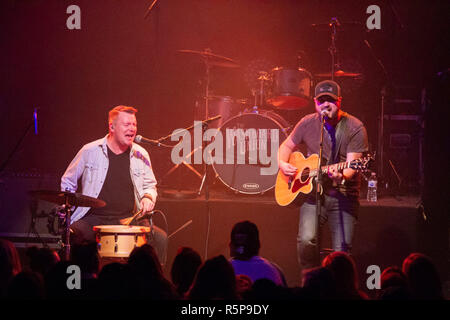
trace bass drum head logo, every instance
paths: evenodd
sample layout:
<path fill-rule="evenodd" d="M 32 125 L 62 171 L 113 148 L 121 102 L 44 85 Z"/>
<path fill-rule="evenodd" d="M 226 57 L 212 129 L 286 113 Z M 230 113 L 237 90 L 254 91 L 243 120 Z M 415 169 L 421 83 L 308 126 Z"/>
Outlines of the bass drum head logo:
<path fill-rule="evenodd" d="M 257 183 L 245 183 L 241 186 L 246 190 L 255 190 L 260 188 L 260 185 Z"/>

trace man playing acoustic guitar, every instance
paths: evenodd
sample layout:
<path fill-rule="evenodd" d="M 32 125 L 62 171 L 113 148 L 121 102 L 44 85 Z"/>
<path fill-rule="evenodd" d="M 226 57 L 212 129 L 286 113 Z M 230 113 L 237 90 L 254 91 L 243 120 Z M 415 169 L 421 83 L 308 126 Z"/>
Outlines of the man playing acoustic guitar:
<path fill-rule="evenodd" d="M 353 232 L 359 206 L 360 174 L 351 168 L 339 169 L 343 167 L 337 163 L 361 158 L 364 152 L 368 152 L 368 140 L 366 130 L 362 122 L 353 116 L 341 110 L 341 103 L 342 99 L 339 85 L 333 81 L 327 80 L 318 83 L 315 89 L 315 105 L 316 113 L 307 115 L 299 121 L 289 136 L 281 145 L 278 154 L 280 172 L 286 176 L 294 177 L 298 172 L 298 168 L 289 162 L 291 154 L 303 143 L 306 147 L 308 156 L 319 153 L 320 137 L 322 117 L 325 117 L 322 164 L 329 165 L 322 180 L 323 190 L 321 198 L 321 215 L 319 220 L 322 226 L 328 220 L 331 233 L 333 250 L 350 252 Z M 315 192 L 311 192 L 305 196 L 305 200 L 300 209 L 299 229 L 297 239 L 297 254 L 301 269 L 311 268 L 320 264 L 317 256 L 316 221 L 317 223 Z"/>

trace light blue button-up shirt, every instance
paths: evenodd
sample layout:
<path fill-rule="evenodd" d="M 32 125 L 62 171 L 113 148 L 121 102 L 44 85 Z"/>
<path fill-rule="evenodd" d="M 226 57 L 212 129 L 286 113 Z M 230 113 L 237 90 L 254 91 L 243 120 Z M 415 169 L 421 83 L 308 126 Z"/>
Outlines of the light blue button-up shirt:
<path fill-rule="evenodd" d="M 61 179 L 61 191 L 77 192 L 78 188 L 78 181 L 81 177 L 81 193 L 87 196 L 97 198 L 101 190 L 107 174 L 109 163 L 107 148 L 107 135 L 105 137 L 87 144 L 83 146 L 69 165 Z M 137 144 L 133 143 L 130 152 L 130 174 L 134 189 L 136 208 L 140 210 L 140 200 L 146 195 L 150 196 L 155 203 L 157 195 L 156 185 L 157 183 L 153 172 L 149 155 L 145 149 Z M 72 223 L 82 218 L 88 211 L 90 207 L 78 207 L 72 215 L 71 220 Z"/>

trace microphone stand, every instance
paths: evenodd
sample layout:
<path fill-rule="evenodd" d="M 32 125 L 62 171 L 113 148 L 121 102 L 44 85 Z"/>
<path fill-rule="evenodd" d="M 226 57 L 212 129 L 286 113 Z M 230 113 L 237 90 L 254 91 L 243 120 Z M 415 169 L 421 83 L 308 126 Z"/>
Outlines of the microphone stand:
<path fill-rule="evenodd" d="M 202 124 L 202 143 L 201 150 L 203 151 L 205 147 L 203 140 L 204 126 L 208 127 L 209 123 L 218 120 L 223 116 L 218 115 L 198 122 L 190 126 L 183 129 L 178 130 L 166 136 L 160 138 L 155 141 L 154 145 L 163 146 L 167 146 L 162 144 L 165 140 L 169 139 L 174 135 L 180 132 L 185 131 L 190 131 L 196 126 Z M 182 163 L 190 170 L 200 178 L 202 179 L 202 182 L 199 191 L 197 192 L 199 196 L 204 182 L 206 178 L 206 173 L 202 176 L 194 167 L 184 161 L 179 164 L 177 164 L 173 167 L 163 176 L 161 180 L 165 178 L 178 168 Z M 184 158 L 190 157 L 194 153 L 198 151 L 198 148 L 196 148 L 187 156 Z M 169 146 L 172 147 L 174 146 Z"/>
<path fill-rule="evenodd" d="M 335 73 L 336 69 L 340 68 L 339 67 L 339 63 L 337 61 L 337 53 L 336 42 L 337 28 L 341 25 L 336 17 L 332 17 L 331 20 L 329 24 L 331 28 L 331 43 L 329 48 L 328 49 L 330 53 L 331 57 L 331 80 L 334 81 Z"/>
<path fill-rule="evenodd" d="M 322 187 L 322 162 L 323 146 L 324 134 L 325 116 L 318 114 L 321 119 L 320 139 L 319 148 L 318 163 L 317 167 L 316 188 L 316 226 L 315 224 L 316 230 L 316 256 L 320 265 L 321 237 L 320 232 L 320 227 L 321 205 L 321 196 L 320 198 Z"/>
<path fill-rule="evenodd" d="M 388 73 L 384 65 L 380 59 L 376 55 L 370 44 L 367 40 L 364 40 L 365 45 L 368 47 L 374 59 L 375 59 L 382 70 L 385 77 L 385 83 L 382 88 L 380 92 L 381 96 L 381 100 L 379 120 L 378 127 L 378 141 L 377 145 L 378 153 L 377 151 L 378 159 L 378 178 L 381 180 L 386 180 L 384 176 L 384 127 L 385 101 L 387 90 L 387 86 L 389 82 L 389 78 Z"/>
<path fill-rule="evenodd" d="M 203 161 L 203 167 L 204 173 L 200 187 L 197 194 L 200 196 L 204 185 L 205 193 L 205 200 L 207 215 L 208 222 L 206 239 L 205 240 L 205 249 L 204 260 L 207 260 L 208 252 L 209 234 L 210 230 L 211 210 L 209 200 L 209 187 L 207 179 L 208 175 L 208 165 L 204 158 Z M 203 132 L 207 130 L 208 126 L 208 122 L 203 122 L 202 125 L 202 138 L 203 136 Z M 206 147 L 204 139 L 202 139 L 202 154 Z"/>

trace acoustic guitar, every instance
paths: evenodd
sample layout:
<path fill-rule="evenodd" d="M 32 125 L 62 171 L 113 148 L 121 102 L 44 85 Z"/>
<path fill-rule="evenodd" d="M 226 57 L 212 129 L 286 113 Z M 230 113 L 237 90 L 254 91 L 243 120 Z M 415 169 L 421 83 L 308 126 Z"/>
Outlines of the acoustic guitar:
<path fill-rule="evenodd" d="M 305 199 L 307 195 L 313 191 L 313 185 L 314 178 L 317 177 L 318 154 L 313 154 L 307 158 L 300 152 L 293 152 L 289 159 L 289 163 L 297 168 L 297 172 L 295 175 L 289 176 L 284 175 L 281 170 L 279 170 L 275 186 L 275 198 L 277 203 L 281 206 L 286 206 L 292 203 L 298 196 L 301 201 Z M 373 159 L 373 155 L 367 155 L 367 156 L 350 161 L 321 166 L 321 173 L 327 173 L 330 168 L 334 167 L 339 171 L 349 168 L 359 171 L 367 170 L 369 164 Z"/>

